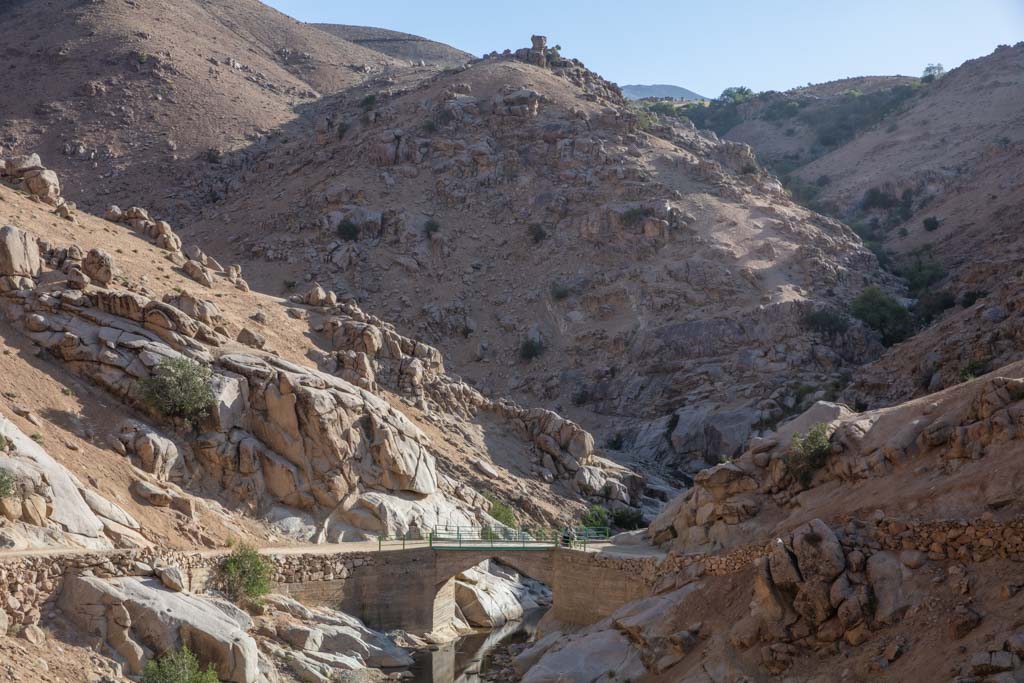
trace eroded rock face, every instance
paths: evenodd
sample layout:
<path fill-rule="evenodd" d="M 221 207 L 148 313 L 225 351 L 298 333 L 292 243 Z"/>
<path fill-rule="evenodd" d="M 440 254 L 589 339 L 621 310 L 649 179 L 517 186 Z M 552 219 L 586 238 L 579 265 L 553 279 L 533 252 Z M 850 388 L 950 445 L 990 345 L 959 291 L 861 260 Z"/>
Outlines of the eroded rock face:
<path fill-rule="evenodd" d="M 157 579 L 118 578 L 105 580 L 89 576 L 73 576 L 66 579 L 58 604 L 68 619 L 90 636 L 102 638 L 109 647 L 128 661 L 132 671 L 138 673 L 147 658 L 187 646 L 203 664 L 213 665 L 220 680 L 236 683 L 256 683 L 259 677 L 258 651 L 255 640 L 247 634 L 253 623 L 241 610 L 218 608 L 213 599 L 169 590 Z"/>

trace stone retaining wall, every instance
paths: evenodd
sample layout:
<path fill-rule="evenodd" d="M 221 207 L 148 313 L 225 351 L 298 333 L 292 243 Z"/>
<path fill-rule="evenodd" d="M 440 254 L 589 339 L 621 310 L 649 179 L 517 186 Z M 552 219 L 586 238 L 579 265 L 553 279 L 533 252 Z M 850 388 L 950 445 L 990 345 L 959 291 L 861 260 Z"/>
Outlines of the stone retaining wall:
<path fill-rule="evenodd" d="M 744 571 L 769 552 L 771 543 L 742 546 L 720 554 L 670 554 L 664 559 L 616 557 L 561 549 L 521 552 L 484 549 L 469 551 L 437 551 L 427 548 L 385 552 L 283 553 L 265 552 L 273 560 L 275 590 L 312 605 L 321 604 L 343 609 L 379 628 L 394 628 L 401 624 L 432 625 L 436 620 L 436 598 L 449 577 L 485 559 L 494 558 L 550 585 L 554 592 L 556 615 L 564 622 L 584 624 L 596 622 L 625 603 L 674 586 L 680 576 L 721 576 Z M 36 623 L 51 615 L 65 576 L 89 571 L 100 577 L 151 576 L 157 564 L 181 567 L 189 589 L 198 592 L 218 588 L 217 569 L 229 550 L 203 553 L 148 549 L 0 556 L 0 609 L 7 613 L 13 628 Z M 919 522 L 886 518 L 864 524 L 850 523 L 841 535 L 845 546 L 861 549 L 867 556 L 879 550 L 917 550 L 933 561 L 981 562 L 996 558 L 1024 561 L 1024 518 L 998 522 L 991 519 Z"/>

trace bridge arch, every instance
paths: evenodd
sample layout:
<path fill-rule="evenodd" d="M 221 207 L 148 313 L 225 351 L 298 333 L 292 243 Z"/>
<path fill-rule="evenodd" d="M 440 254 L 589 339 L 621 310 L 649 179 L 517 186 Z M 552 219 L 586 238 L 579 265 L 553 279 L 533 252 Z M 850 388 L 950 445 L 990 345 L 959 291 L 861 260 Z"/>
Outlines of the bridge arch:
<path fill-rule="evenodd" d="M 435 561 L 435 583 L 433 596 L 430 632 L 440 634 L 454 622 L 457 612 L 457 603 L 456 576 L 486 561 L 492 561 L 508 567 L 522 575 L 545 583 L 550 589 L 554 590 L 553 582 L 555 577 L 553 548 L 505 552 L 495 549 L 437 551 Z"/>

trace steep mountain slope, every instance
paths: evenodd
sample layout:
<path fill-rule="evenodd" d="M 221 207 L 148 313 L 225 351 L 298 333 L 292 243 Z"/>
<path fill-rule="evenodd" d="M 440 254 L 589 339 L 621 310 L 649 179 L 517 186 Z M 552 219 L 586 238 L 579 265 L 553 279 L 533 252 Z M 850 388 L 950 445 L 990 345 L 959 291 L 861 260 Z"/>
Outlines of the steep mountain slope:
<path fill-rule="evenodd" d="M 444 350 L 450 365 L 488 395 L 508 394 L 568 413 L 623 451 L 689 470 L 691 459 L 717 458 L 740 450 L 750 434 L 790 413 L 813 394 L 830 395 L 847 366 L 872 358 L 881 350 L 871 333 L 855 324 L 842 339 L 827 338 L 806 327 L 805 315 L 818 305 L 841 305 L 870 282 L 890 283 L 852 231 L 789 201 L 775 179 L 758 171 L 748 147 L 718 140 L 670 119 L 640 119 L 615 87 L 551 49 L 537 48 L 491 55 L 458 73 L 445 73 L 406 88 L 374 79 L 342 99 L 329 99 L 265 145 L 253 146 L 193 181 L 192 197 L 226 196 L 214 205 L 197 203 L 177 221 L 213 253 L 245 263 L 254 287 L 284 294 L 293 283 L 313 279 Z"/>
<path fill-rule="evenodd" d="M 7 154 L 40 152 L 68 183 L 70 197 L 101 211 L 106 201 L 130 203 L 146 192 L 153 207 L 174 206 L 174 179 L 179 165 L 200 155 L 214 162 L 220 153 L 239 147 L 293 118 L 295 106 L 315 100 L 319 93 L 337 92 L 395 64 L 390 58 L 295 21 L 253 0 L 210 3 L 197 0 L 170 3 L 56 0 L 24 1 L 5 2 L 0 14 L 5 86 L 0 94 L 0 145 Z M 75 195 L 77 188 L 90 188 L 88 193 Z"/>
<path fill-rule="evenodd" d="M 419 62 L 448 68 L 459 67 L 474 59 L 473 55 L 445 44 L 414 35 L 380 28 L 320 23 L 311 25 L 347 41 L 382 53 L 396 59 L 404 60 L 414 64 Z"/>
<path fill-rule="evenodd" d="M 631 99 L 656 98 L 668 98 L 682 100 L 699 100 L 708 99 L 690 90 L 679 86 L 664 84 L 653 84 L 649 85 L 639 84 L 621 86 L 624 97 Z"/>

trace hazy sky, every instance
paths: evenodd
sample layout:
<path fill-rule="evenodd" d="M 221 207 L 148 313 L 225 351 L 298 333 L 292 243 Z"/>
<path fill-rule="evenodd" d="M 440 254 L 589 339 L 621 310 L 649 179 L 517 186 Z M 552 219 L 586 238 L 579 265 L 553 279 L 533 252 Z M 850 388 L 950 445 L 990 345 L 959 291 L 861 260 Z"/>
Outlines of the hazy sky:
<path fill-rule="evenodd" d="M 345 2 L 338 0 L 263 0 L 268 4 L 300 20 L 383 27 L 425 36 L 476 54 L 528 45 L 531 33 L 547 34 L 550 44 L 561 44 L 564 55 L 580 59 L 590 68 L 618 83 L 668 83 L 683 86 L 707 96 L 717 96 L 726 86 L 745 85 L 757 90 L 786 88 L 850 76 L 890 74 L 919 75 L 928 62 L 941 62 L 948 68 L 990 52 L 998 45 L 1024 41 L 1024 0 L 699 0 L 589 0 L 436 0 L 380 0 L 376 2 Z"/>

